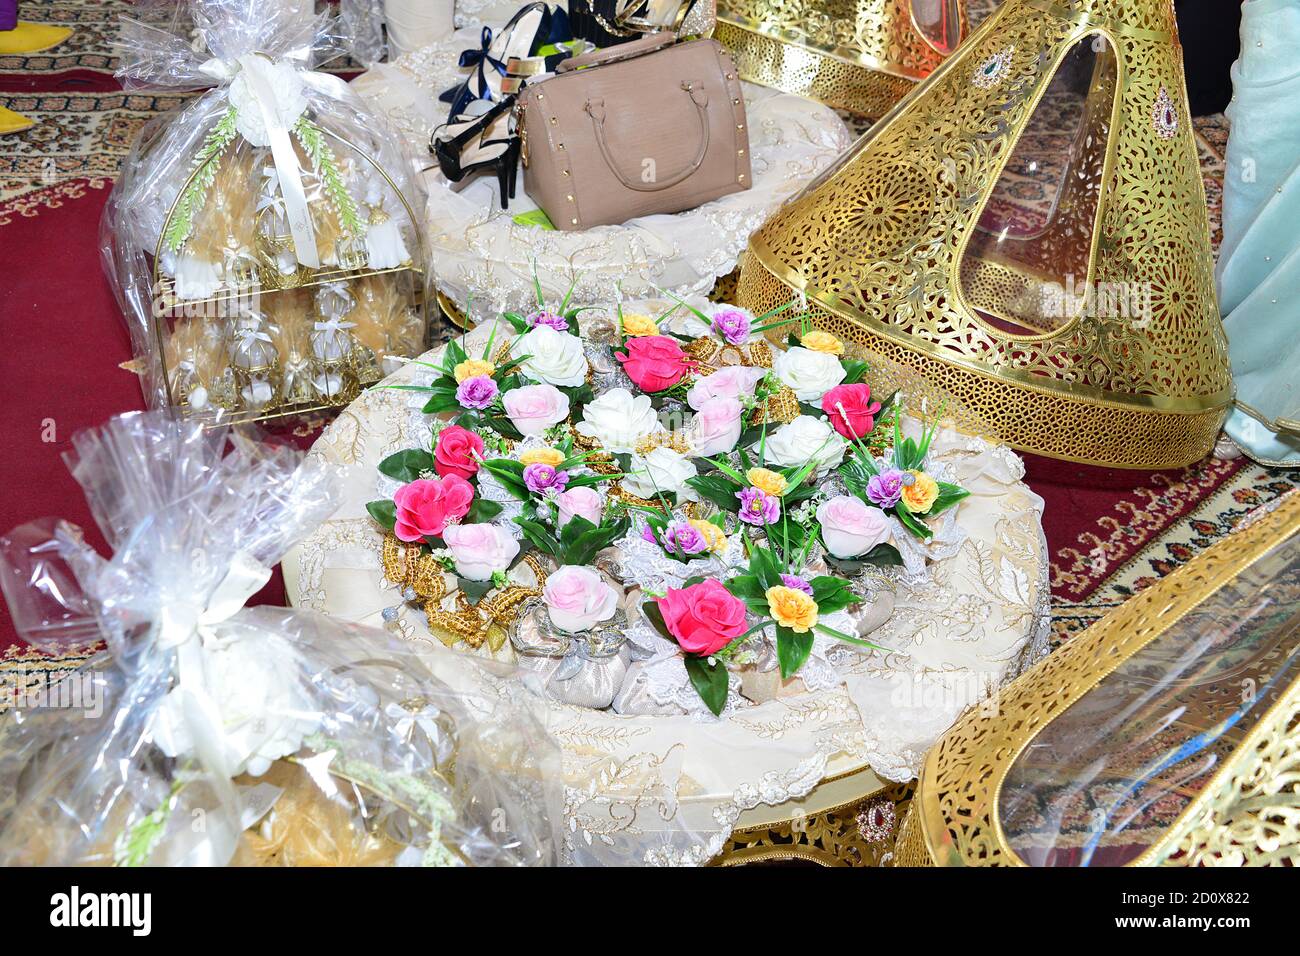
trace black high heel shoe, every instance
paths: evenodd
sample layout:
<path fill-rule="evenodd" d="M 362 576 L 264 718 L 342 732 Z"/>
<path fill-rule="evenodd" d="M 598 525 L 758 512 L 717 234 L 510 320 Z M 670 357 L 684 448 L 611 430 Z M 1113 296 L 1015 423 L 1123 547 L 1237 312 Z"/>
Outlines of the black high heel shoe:
<path fill-rule="evenodd" d="M 520 138 L 509 133 L 510 112 L 516 100 L 512 95 L 498 101 L 486 114 L 447 124 L 435 130 L 429 146 L 445 176 L 457 190 L 476 174 L 491 171 L 498 177 L 502 210 L 507 209 L 509 200 L 515 197 L 518 164 L 520 153 Z M 499 123 L 506 123 L 504 134 L 493 137 L 493 127 Z"/>

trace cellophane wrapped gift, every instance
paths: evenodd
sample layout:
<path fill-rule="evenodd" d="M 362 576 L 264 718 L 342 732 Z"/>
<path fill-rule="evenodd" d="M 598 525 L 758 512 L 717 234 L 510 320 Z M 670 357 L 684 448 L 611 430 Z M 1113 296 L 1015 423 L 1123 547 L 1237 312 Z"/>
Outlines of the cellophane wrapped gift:
<path fill-rule="evenodd" d="M 242 606 L 266 582 L 283 552 L 334 508 L 331 469 L 301 461 L 301 452 L 252 441 L 157 411 L 124 415 L 75 438 L 68 462 L 114 555 L 106 560 L 72 526 L 50 519 L 21 527 L 0 541 L 0 575 L 12 616 L 22 636 L 48 650 L 102 636 L 108 650 L 31 701 L 20 698 L 0 720 L 0 864 L 236 865 L 536 865 L 554 861 L 559 751 L 523 701 L 529 700 L 508 672 L 484 672 L 488 695 L 460 695 L 430 673 L 405 643 L 387 633 L 285 608 Z"/>
<path fill-rule="evenodd" d="M 416 163 L 380 116 L 370 111 L 341 78 L 312 68 L 356 46 L 344 18 L 315 13 L 301 0 L 189 0 L 171 20 L 122 18 L 119 77 L 127 89 L 172 90 L 212 87 L 182 108 L 147 124 L 131 151 L 102 218 L 101 241 L 105 265 L 126 317 L 149 406 L 173 405 L 202 418 L 257 419 L 345 404 L 393 368 L 399 358 L 419 354 L 427 343 L 425 244 L 417 211 L 425 205 Z"/>

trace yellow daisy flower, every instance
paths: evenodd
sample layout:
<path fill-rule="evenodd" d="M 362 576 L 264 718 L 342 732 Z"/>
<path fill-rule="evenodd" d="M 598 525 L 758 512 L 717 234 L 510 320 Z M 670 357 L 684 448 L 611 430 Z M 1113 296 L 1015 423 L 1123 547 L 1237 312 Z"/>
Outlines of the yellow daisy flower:
<path fill-rule="evenodd" d="M 622 330 L 624 335 L 630 337 L 652 336 L 659 335 L 660 331 L 654 320 L 647 315 L 636 313 L 624 313 L 622 317 Z"/>
<path fill-rule="evenodd" d="M 801 338 L 801 345 L 809 350 L 836 355 L 844 355 L 845 348 L 840 339 L 829 333 L 814 329 Z"/>
<path fill-rule="evenodd" d="M 758 488 L 767 494 L 774 497 L 781 497 L 787 489 L 787 480 L 783 475 L 765 468 L 757 467 L 749 469 L 746 473 L 746 479 L 753 486 Z"/>
<path fill-rule="evenodd" d="M 453 371 L 453 376 L 458 384 L 469 378 L 479 376 L 491 376 L 495 370 L 495 364 L 489 361 L 478 359 L 468 359 L 456 365 Z"/>
<path fill-rule="evenodd" d="M 803 591 L 785 586 L 775 586 L 767 589 L 765 593 L 773 619 L 779 624 L 789 628 L 797 633 L 806 633 L 816 625 L 818 620 L 818 606 L 814 599 Z"/>
<path fill-rule="evenodd" d="M 538 463 L 548 465 L 552 467 L 557 467 L 564 461 L 566 456 L 557 449 L 548 447 L 529 450 L 520 454 L 519 459 L 520 463 L 525 466 Z"/>
<path fill-rule="evenodd" d="M 708 551 L 715 554 L 723 552 L 727 545 L 727 538 L 725 532 L 712 522 L 701 519 L 688 519 L 688 524 L 700 532 L 705 539 Z"/>
<path fill-rule="evenodd" d="M 911 512 L 918 515 L 924 515 L 930 510 L 938 496 L 939 492 L 938 484 L 933 478 L 921 471 L 913 470 L 908 472 L 916 480 L 910 485 L 904 485 L 902 492 L 902 499 Z"/>

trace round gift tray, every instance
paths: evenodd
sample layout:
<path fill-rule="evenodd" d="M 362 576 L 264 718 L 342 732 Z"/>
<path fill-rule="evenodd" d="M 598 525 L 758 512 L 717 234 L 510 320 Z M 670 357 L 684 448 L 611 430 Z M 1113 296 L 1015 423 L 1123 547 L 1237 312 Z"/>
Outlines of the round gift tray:
<path fill-rule="evenodd" d="M 1040 524 L 1042 501 L 1020 481 L 1024 466 L 1009 449 L 941 428 L 931 451 L 972 494 L 958 506 L 957 521 L 966 538 L 915 580 L 902 575 L 896 583 L 894 615 L 870 636 L 892 652 L 848 656 L 764 703 L 738 707 L 719 718 L 692 716 L 628 716 L 545 700 L 544 721 L 563 751 L 566 792 L 564 811 L 565 860 L 576 863 L 737 863 L 766 858 L 802 858 L 833 865 L 870 864 L 886 861 L 892 850 L 894 825 L 928 747 L 963 711 L 1045 654 L 1049 619 L 1046 547 Z M 327 428 L 310 453 L 342 468 L 344 489 L 338 511 L 282 562 L 290 603 L 359 622 L 384 626 L 383 610 L 401 602 L 397 586 L 384 578 L 381 561 L 383 534 L 367 514 L 365 504 L 376 497 L 379 460 L 418 441 L 420 393 L 371 388 Z M 419 612 L 410 608 L 388 625 L 410 640 L 441 647 Z M 412 363 L 385 380 L 385 384 L 423 383 L 429 370 Z M 484 326 L 467 335 L 467 349 L 481 348 L 490 331 Z M 458 644 L 463 653 L 492 654 L 486 643 L 473 652 Z M 439 362 L 436 349 L 422 360 Z"/>

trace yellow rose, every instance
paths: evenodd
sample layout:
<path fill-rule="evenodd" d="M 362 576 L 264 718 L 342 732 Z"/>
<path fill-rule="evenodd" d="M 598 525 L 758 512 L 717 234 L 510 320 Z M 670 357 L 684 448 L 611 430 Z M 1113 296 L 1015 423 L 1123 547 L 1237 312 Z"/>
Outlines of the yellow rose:
<path fill-rule="evenodd" d="M 712 522 L 701 519 L 688 519 L 688 524 L 700 532 L 705 540 L 708 551 L 715 554 L 723 552 L 727 545 L 727 538 L 725 532 Z"/>
<path fill-rule="evenodd" d="M 746 479 L 754 486 L 771 496 L 776 497 L 782 496 L 787 489 L 787 480 L 783 475 L 765 468 L 756 467 L 749 469 L 746 473 Z"/>
<path fill-rule="evenodd" d="M 659 335 L 660 331 L 654 320 L 647 315 L 635 313 L 624 313 L 622 317 L 622 328 L 624 335 L 629 337 L 652 336 Z"/>
<path fill-rule="evenodd" d="M 490 376 L 495 372 L 495 366 L 492 362 L 478 359 L 468 359 L 455 366 L 453 375 L 457 383 L 463 382 L 468 378 L 485 375 Z"/>
<path fill-rule="evenodd" d="M 802 336 L 801 345 L 809 350 L 836 355 L 843 355 L 845 350 L 843 344 L 835 335 L 819 330 L 813 330 Z"/>
<path fill-rule="evenodd" d="M 939 494 L 937 482 L 925 473 L 920 471 L 913 470 L 908 473 L 914 477 L 914 482 L 910 485 L 904 485 L 902 491 L 902 499 L 910 511 L 915 514 L 922 515 L 930 510 Z"/>
<path fill-rule="evenodd" d="M 538 463 L 548 465 L 552 467 L 558 467 L 565 459 L 565 454 L 554 448 L 547 447 L 529 450 L 519 456 L 520 463 L 525 466 Z"/>
<path fill-rule="evenodd" d="M 803 591 L 784 586 L 775 586 L 767 589 L 765 593 L 772 616 L 777 623 L 799 633 L 806 633 L 816 625 L 818 618 L 818 607 L 814 599 Z"/>

